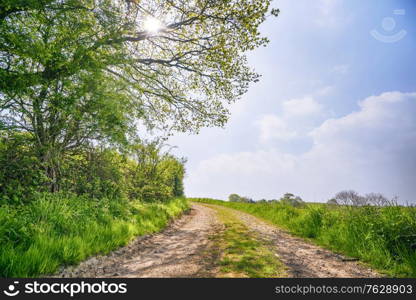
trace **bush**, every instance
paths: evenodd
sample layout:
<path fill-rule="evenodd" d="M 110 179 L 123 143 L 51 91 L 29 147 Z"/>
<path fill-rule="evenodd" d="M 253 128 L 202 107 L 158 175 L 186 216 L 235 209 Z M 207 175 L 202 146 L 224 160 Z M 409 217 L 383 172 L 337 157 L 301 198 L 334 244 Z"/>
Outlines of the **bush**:
<path fill-rule="evenodd" d="M 339 205 L 338 201 L 337 200 L 333 198 L 333 199 L 328 200 L 327 203 L 327 204 L 332 205 Z"/>
<path fill-rule="evenodd" d="M 246 203 L 250 203 L 254 202 L 253 200 L 247 197 L 242 197 L 237 194 L 230 194 L 228 199 L 229 199 L 230 202 L 237 202 Z"/>
<path fill-rule="evenodd" d="M 290 193 L 286 193 L 281 197 L 279 201 L 283 204 L 284 204 L 289 206 L 298 207 L 304 206 L 305 203 L 304 202 L 299 196 L 296 196 Z"/>
<path fill-rule="evenodd" d="M 98 149 L 90 149 L 74 154 L 67 155 L 62 161 L 61 166 L 61 175 L 58 182 L 60 190 L 74 193 L 78 195 L 87 195 L 92 198 L 126 198 L 126 189 L 127 179 L 125 175 L 125 170 L 129 168 L 127 159 L 113 150 L 109 149 L 100 150 Z"/>
<path fill-rule="evenodd" d="M 20 204 L 29 202 L 35 192 L 46 191 L 48 179 L 44 174 L 44 169 L 41 163 L 37 158 L 30 135 L 22 133 L 2 133 L 0 137 L 0 203 Z"/>
<path fill-rule="evenodd" d="M 145 143 L 132 146 L 127 153 L 122 153 L 110 148 L 85 148 L 75 153 L 70 152 L 61 157 L 57 163 L 58 178 L 55 184 L 59 191 L 74 193 L 78 195 L 86 195 L 94 199 L 107 198 L 127 198 L 131 200 L 152 201 L 166 201 L 174 197 L 184 196 L 183 181 L 185 171 L 184 166 L 185 161 L 161 151 L 161 145 L 157 143 Z M 0 203 L 16 204 L 29 203 L 36 193 L 50 191 L 50 181 L 46 175 L 46 169 L 39 160 L 33 145 L 33 141 L 29 134 L 17 133 L 4 134 L 0 139 Z"/>

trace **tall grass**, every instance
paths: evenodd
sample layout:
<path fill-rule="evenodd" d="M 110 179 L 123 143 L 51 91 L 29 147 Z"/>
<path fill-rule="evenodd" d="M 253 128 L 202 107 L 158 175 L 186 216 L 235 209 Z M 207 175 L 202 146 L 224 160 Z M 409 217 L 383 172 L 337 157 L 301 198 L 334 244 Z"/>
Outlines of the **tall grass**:
<path fill-rule="evenodd" d="M 68 265 L 75 264 L 94 254 L 105 253 L 126 244 L 137 235 L 142 235 L 158 231 L 165 227 L 171 218 L 178 215 L 188 208 L 186 199 L 180 198 L 161 203 L 143 203 L 124 200 L 111 200 L 107 199 L 93 200 L 83 197 L 71 195 L 40 193 L 37 198 L 28 205 L 20 206 L 4 205 L 0 206 L 0 277 L 32 277 L 56 272 L 61 265 Z"/>
<path fill-rule="evenodd" d="M 220 205 L 244 211 L 266 220 L 287 230 L 296 235 L 310 239 L 323 246 L 340 253 L 358 258 L 390 276 L 403 277 L 416 277 L 416 208 L 395 206 L 385 207 L 354 207 L 319 205 L 306 205 L 305 207 L 297 208 L 277 203 L 235 203 L 209 199 L 189 199 L 195 201 Z"/>

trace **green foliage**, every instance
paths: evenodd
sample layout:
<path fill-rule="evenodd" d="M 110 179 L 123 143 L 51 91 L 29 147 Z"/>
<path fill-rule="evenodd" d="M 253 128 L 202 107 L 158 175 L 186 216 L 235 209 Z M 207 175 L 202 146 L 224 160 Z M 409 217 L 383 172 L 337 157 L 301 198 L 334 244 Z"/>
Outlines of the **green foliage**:
<path fill-rule="evenodd" d="M 180 197 L 184 195 L 183 185 L 184 171 L 184 160 L 180 160 L 162 151 L 159 144 L 153 143 L 132 145 L 132 151 L 123 154 L 113 149 L 106 149 L 92 148 L 66 154 L 60 158 L 57 171 L 55 185 L 57 190 L 70 192 L 79 195 L 86 195 L 91 198 L 97 199 L 104 198 L 126 198 L 131 200 L 152 201 L 166 201 L 174 197 Z M 38 159 L 31 138 L 30 134 L 9 132 L 0 139 L 0 203 L 28 203 L 37 192 L 48 191 L 50 179 L 45 176 L 45 167 Z"/>
<path fill-rule="evenodd" d="M 0 3 L 0 127 L 9 130 L 18 130 L 31 133 L 38 160 L 45 165 L 45 174 L 49 179 L 50 191 L 56 191 L 56 183 L 62 157 L 76 149 L 82 149 L 92 144 L 113 145 L 124 149 L 137 135 L 137 123 L 148 129 L 186 131 L 196 132 L 203 126 L 223 126 L 228 118 L 227 104 L 240 98 L 248 89 L 249 84 L 258 80 L 258 76 L 248 66 L 246 52 L 266 44 L 268 40 L 260 35 L 259 26 L 264 22 L 270 4 L 270 0 L 213 1 L 209 0 L 187 1 L 143 0 L 139 1 L 97 0 L 79 0 L 15 1 L 7 0 Z M 149 14 L 159 18 L 164 25 L 163 30 L 153 34 L 147 31 L 144 25 Z M 272 14 L 278 15 L 275 9 Z"/>
<path fill-rule="evenodd" d="M 347 206 L 339 206 L 320 204 L 307 204 L 301 207 L 296 207 L 283 203 L 235 203 L 209 199 L 189 199 L 205 203 L 221 205 L 247 212 L 271 222 L 301 237 L 310 238 L 317 243 L 330 249 L 359 259 L 386 273 L 390 276 L 409 277 L 416 277 L 416 207 L 389 206 L 384 207 L 368 206 L 357 207 Z"/>
<path fill-rule="evenodd" d="M 236 194 L 230 194 L 228 198 L 229 201 L 232 202 L 239 202 L 240 200 L 240 196 Z"/>
<path fill-rule="evenodd" d="M 236 202 L 249 203 L 253 201 L 247 197 L 243 197 L 238 195 L 239 194 L 230 194 L 228 198 L 229 201 L 232 202 Z"/>
<path fill-rule="evenodd" d="M 48 179 L 44 173 L 42 164 L 34 153 L 34 149 L 31 145 L 31 139 L 30 135 L 22 133 L 5 133 L 3 132 L 0 137 L 0 203 L 4 202 L 17 204 L 30 201 L 33 192 L 45 190 Z"/>
<path fill-rule="evenodd" d="M 331 200 L 330 198 L 327 202 L 327 204 L 332 205 L 339 205 L 337 200 L 333 198 Z"/>
<path fill-rule="evenodd" d="M 179 197 L 184 195 L 183 180 L 185 172 L 184 166 L 185 160 L 179 160 L 171 155 L 163 154 L 160 147 L 157 143 L 151 143 L 147 145 L 138 144 L 132 147 L 131 154 L 132 158 L 135 163 L 131 164 L 126 173 L 127 178 L 129 178 L 129 186 L 128 190 L 129 198 L 138 198 L 147 201 L 152 201 L 156 199 L 166 200 L 172 197 Z"/>
<path fill-rule="evenodd" d="M 24 206 L 0 205 L 0 212 L 0 273 L 0 277 L 30 277 L 53 273 L 62 265 L 68 265 L 75 264 L 94 254 L 104 254 L 127 243 L 136 236 L 157 232 L 166 226 L 170 219 L 178 215 L 188 208 L 187 201 L 183 198 L 178 198 L 162 203 L 158 202 L 145 204 L 138 202 L 132 202 L 120 199 L 109 199 L 91 200 L 90 198 L 60 193 L 44 193 L 39 195 L 29 204 Z"/>
<path fill-rule="evenodd" d="M 98 150 L 100 149 L 91 149 L 75 154 L 66 156 L 63 161 L 61 168 L 61 172 L 58 183 L 60 190 L 72 192 L 79 195 L 87 195 L 92 198 L 126 198 L 126 183 L 129 179 L 125 177 L 125 169 L 128 169 L 134 162 L 128 162 L 126 158 L 119 154 L 115 151 L 110 149 Z"/>
<path fill-rule="evenodd" d="M 300 207 L 305 205 L 304 201 L 298 196 L 296 196 L 293 194 L 289 193 L 285 193 L 280 199 L 279 201 L 283 204 L 292 206 L 296 207 Z"/>

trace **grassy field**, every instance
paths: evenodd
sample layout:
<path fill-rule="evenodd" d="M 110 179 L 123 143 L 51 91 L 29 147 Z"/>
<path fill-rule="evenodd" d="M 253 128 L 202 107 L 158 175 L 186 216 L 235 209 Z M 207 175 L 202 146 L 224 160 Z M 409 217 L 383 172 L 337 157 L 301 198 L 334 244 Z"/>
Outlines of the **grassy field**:
<path fill-rule="evenodd" d="M 190 200 L 205 203 L 221 205 L 249 213 L 287 230 L 295 235 L 309 239 L 316 243 L 332 250 L 349 256 L 358 258 L 389 276 L 398 277 L 416 277 L 416 253 L 414 249 L 416 236 L 416 208 L 395 206 L 389 207 L 348 207 L 321 205 L 307 205 L 301 208 L 297 208 L 277 203 L 252 204 L 248 203 L 236 203 L 210 199 L 188 199 Z"/>
<path fill-rule="evenodd" d="M 92 255 L 100 253 L 104 254 L 129 242 L 134 237 L 159 231 L 167 225 L 170 219 L 180 214 L 189 207 L 185 198 L 179 198 L 163 203 L 143 203 L 136 201 L 108 200 L 102 199 L 95 201 L 84 197 L 55 194 L 47 194 L 39 197 L 28 205 L 22 206 L 4 205 L 0 207 L 0 277 L 31 277 L 54 273 L 60 266 L 75 264 Z"/>
<path fill-rule="evenodd" d="M 217 215 L 225 227 L 224 231 L 212 237 L 213 241 L 215 245 L 214 249 L 218 252 L 220 271 L 218 276 L 221 277 L 242 278 L 246 277 L 251 278 L 271 278 L 286 277 L 284 265 L 280 262 L 271 249 L 271 245 L 258 239 L 240 220 L 233 215 L 232 211 L 215 206 L 207 205 L 211 208 L 217 211 Z"/>

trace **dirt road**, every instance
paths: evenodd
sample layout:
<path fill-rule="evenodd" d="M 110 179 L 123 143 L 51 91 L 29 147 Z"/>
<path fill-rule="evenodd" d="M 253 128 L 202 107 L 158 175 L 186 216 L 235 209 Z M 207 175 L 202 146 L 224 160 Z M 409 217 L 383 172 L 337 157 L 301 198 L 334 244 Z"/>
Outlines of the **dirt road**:
<path fill-rule="evenodd" d="M 256 232 L 260 238 L 273 241 L 277 254 L 282 262 L 287 266 L 289 277 L 302 278 L 318 277 L 321 278 L 327 277 L 332 278 L 336 277 L 343 278 L 357 278 L 380 277 L 377 273 L 357 262 L 307 242 L 300 238 L 295 237 L 276 227 L 256 218 L 254 216 L 238 211 L 234 211 L 237 216 L 252 230 Z"/>
<path fill-rule="evenodd" d="M 76 267 L 66 268 L 55 276 L 60 277 L 216 277 L 218 272 L 215 262 L 219 259 L 211 254 L 219 251 L 212 251 L 213 244 L 210 237 L 221 231 L 223 227 L 216 216 L 215 206 L 193 204 L 190 212 L 174 222 L 164 232 L 144 237 L 139 237 L 128 245 L 105 256 L 91 258 Z M 273 250 L 279 258 L 286 266 L 289 277 L 378 277 L 378 274 L 356 262 L 348 261 L 343 257 L 292 236 L 279 229 L 250 215 L 234 210 L 230 210 L 237 217 L 261 239 L 272 241 Z"/>

